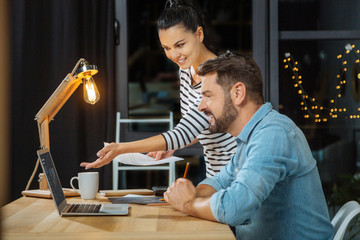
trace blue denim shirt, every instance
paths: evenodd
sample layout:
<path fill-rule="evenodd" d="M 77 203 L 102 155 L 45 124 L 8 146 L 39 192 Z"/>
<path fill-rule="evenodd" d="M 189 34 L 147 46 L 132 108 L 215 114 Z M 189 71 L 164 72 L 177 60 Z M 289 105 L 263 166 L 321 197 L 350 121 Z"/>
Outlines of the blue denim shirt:
<path fill-rule="evenodd" d="M 315 240 L 332 239 L 333 231 L 315 160 L 312 156 L 307 140 L 301 130 L 287 117 L 273 110 L 270 103 L 266 103 L 258 110 L 236 138 L 238 147 L 236 153 L 231 160 L 216 176 L 204 180 L 199 184 L 206 184 L 213 187 L 218 191 L 210 198 L 210 207 L 215 218 L 220 222 L 235 226 L 237 239 L 245 239 L 258 240 L 267 239 L 280 240 L 284 239 Z"/>

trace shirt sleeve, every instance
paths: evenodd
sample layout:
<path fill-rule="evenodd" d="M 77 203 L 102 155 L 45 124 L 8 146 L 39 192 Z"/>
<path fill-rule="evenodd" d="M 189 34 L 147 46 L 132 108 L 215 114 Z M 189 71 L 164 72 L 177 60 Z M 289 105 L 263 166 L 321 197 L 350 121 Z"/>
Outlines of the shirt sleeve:
<path fill-rule="evenodd" d="M 205 180 L 199 184 L 207 184 L 215 188 L 217 192 L 213 194 L 210 200 L 210 208 L 216 220 L 220 222 L 235 226 L 248 223 L 256 211 L 271 192 L 278 181 L 285 178 L 286 170 L 286 162 L 292 162 L 297 161 L 287 157 L 283 149 L 291 149 L 291 145 L 283 131 L 278 129 L 270 132 L 263 132 L 253 139 L 251 144 L 248 145 L 243 149 L 244 153 L 235 155 L 227 166 L 222 169 L 219 174 L 209 179 Z M 247 156 L 244 165 L 240 164 L 243 156 Z M 275 144 L 268 144 L 272 142 Z"/>
<path fill-rule="evenodd" d="M 203 131 L 208 128 L 209 124 L 209 119 L 204 113 L 199 111 L 198 108 L 202 98 L 201 96 L 196 100 L 196 104 L 190 108 L 188 112 L 184 115 L 180 121 L 175 127 L 175 128 L 166 132 L 162 134 L 166 142 L 166 151 L 172 150 L 176 150 L 184 147 L 189 144 Z"/>

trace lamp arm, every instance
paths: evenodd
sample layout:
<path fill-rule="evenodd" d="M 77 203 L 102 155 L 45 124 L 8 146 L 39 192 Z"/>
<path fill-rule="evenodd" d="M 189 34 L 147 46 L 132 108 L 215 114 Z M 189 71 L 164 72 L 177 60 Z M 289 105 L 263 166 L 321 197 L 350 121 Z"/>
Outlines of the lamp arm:
<path fill-rule="evenodd" d="M 40 148 L 46 148 L 50 149 L 49 129 L 49 122 L 48 118 L 46 118 L 40 123 L 38 123 L 38 128 L 40 144 Z"/>
<path fill-rule="evenodd" d="M 37 114 L 36 113 L 35 120 L 39 123 L 41 123 L 45 118 L 49 118 L 50 122 L 56 114 L 61 108 L 72 94 L 82 82 L 81 83 L 81 79 L 77 79 L 75 78 L 70 74 L 68 74 L 58 87 L 43 106 Z"/>
<path fill-rule="evenodd" d="M 38 124 L 38 128 L 41 148 L 46 148 L 50 149 L 49 128 L 49 123 L 55 116 L 62 107 L 82 82 L 82 76 L 78 79 L 79 73 L 76 73 L 75 77 L 75 73 L 78 69 L 81 63 L 85 63 L 86 66 L 88 66 L 86 60 L 82 57 L 77 63 L 71 73 L 67 75 L 47 101 L 36 115 L 35 118 Z M 27 185 L 25 190 L 28 190 L 38 168 L 39 163 L 39 159 L 37 159 L 36 165 L 30 178 Z M 85 70 L 90 71 L 92 75 L 97 73 L 97 69 L 96 66 L 89 67 L 91 68 L 86 67 Z M 81 68 L 80 73 L 82 73 L 84 67 L 82 65 Z"/>
<path fill-rule="evenodd" d="M 82 82 L 81 79 L 76 79 L 74 76 L 76 70 L 79 66 L 85 59 L 81 58 L 74 67 L 73 71 L 69 74 L 65 78 L 36 115 L 35 118 L 38 124 L 38 128 L 40 143 L 41 148 L 50 148 L 49 129 L 49 121 L 51 121 L 66 102 Z M 30 178 L 25 189 L 28 190 L 33 179 L 37 171 L 39 164 L 39 159 L 37 159 L 36 165 Z"/>
<path fill-rule="evenodd" d="M 74 75 L 79 66 L 82 62 L 87 61 L 82 57 L 77 63 L 71 73 L 72 74 L 68 74 L 58 87 L 43 106 L 37 114 L 36 113 L 35 119 L 40 125 L 44 120 L 47 117 L 50 122 L 68 99 L 82 82 L 81 83 L 81 79 L 77 79 Z"/>
<path fill-rule="evenodd" d="M 76 69 L 79 67 L 80 63 L 86 61 L 84 58 L 83 58 L 79 59 L 79 60 L 75 66 L 71 73 L 72 76 L 74 76 Z"/>
<path fill-rule="evenodd" d="M 76 79 L 70 74 L 68 74 L 48 100 L 36 115 L 35 118 L 38 124 L 41 147 L 45 147 L 49 148 L 49 135 L 48 124 L 62 107 L 82 82 L 81 79 Z"/>

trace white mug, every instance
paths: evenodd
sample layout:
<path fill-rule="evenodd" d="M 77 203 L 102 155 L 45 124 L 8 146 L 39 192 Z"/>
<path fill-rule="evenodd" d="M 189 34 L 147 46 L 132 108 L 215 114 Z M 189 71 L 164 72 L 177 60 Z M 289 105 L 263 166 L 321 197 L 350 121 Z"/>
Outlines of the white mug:
<path fill-rule="evenodd" d="M 99 173 L 97 172 L 80 172 L 76 178 L 76 176 L 71 178 L 70 183 L 71 187 L 79 192 L 83 200 L 84 199 L 95 199 L 98 191 L 99 181 Z M 78 180 L 79 189 L 76 189 L 73 184 L 73 180 L 76 180 L 74 179 Z"/>

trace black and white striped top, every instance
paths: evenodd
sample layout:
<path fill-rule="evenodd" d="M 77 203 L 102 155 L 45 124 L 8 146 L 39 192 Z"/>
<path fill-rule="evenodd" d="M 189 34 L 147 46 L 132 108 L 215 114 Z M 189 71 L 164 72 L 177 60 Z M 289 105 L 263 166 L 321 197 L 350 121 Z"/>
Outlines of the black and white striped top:
<path fill-rule="evenodd" d="M 173 150 L 182 148 L 197 138 L 203 147 L 206 167 L 206 176 L 209 177 L 218 173 L 222 167 L 228 163 L 231 157 L 235 153 L 237 146 L 234 137 L 228 133 L 219 133 L 213 134 L 208 131 L 209 123 L 209 119 L 204 113 L 199 111 L 198 108 L 202 98 L 201 91 L 201 82 L 195 86 L 192 86 L 192 78 L 190 73 L 190 69 L 185 70 L 179 69 L 180 81 L 180 92 L 181 110 L 182 118 L 174 129 L 162 134 L 165 139 L 167 146 L 167 150 Z"/>

